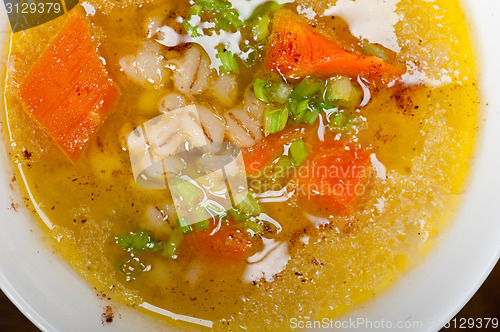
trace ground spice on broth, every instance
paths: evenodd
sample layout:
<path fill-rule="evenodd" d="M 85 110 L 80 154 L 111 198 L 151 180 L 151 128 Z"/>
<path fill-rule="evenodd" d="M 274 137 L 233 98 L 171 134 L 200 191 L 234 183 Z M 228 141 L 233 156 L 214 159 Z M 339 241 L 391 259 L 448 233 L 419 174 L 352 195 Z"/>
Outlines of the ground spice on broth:
<path fill-rule="evenodd" d="M 131 280 L 117 270 L 126 252 L 115 243 L 115 235 L 140 228 L 150 230 L 154 238 L 165 241 L 176 225 L 161 219 L 172 213 L 166 208 L 172 201 L 169 191 L 142 189 L 134 183 L 124 136 L 138 125 L 160 114 L 158 110 L 160 99 L 174 89 L 171 74 L 167 71 L 165 81 L 139 84 L 121 70 L 120 59 L 137 53 L 147 38 L 147 19 L 159 17 L 176 31 L 185 34 L 176 18 L 185 14 L 189 7 L 188 1 L 126 1 L 116 2 L 89 0 L 84 3 L 95 8 L 95 15 L 87 15 L 95 44 L 108 72 L 123 93 L 115 108 L 89 143 L 82 159 L 73 165 L 23 108 L 17 92 L 32 65 L 63 24 L 64 18 L 12 35 L 5 83 L 6 115 L 9 130 L 10 156 L 18 173 L 17 179 L 23 179 L 29 208 L 45 222 L 44 228 L 58 252 L 93 285 L 111 297 L 145 311 L 154 307 L 202 320 L 215 330 L 288 330 L 290 318 L 318 320 L 342 314 L 380 293 L 404 271 L 419 262 L 456 208 L 465 181 L 477 126 L 478 95 L 472 47 L 464 17 L 456 0 L 418 1 L 413 0 L 387 1 L 383 6 L 394 6 L 396 14 L 392 33 L 397 37 L 399 51 L 388 52 L 390 60 L 407 65 L 407 72 L 399 82 L 357 80 L 369 90 L 369 102 L 355 112 L 357 123 L 354 130 L 343 136 L 369 150 L 375 167 L 359 203 L 347 213 L 334 213 L 295 195 L 285 202 L 261 199 L 266 214 L 278 222 L 282 232 L 270 232 L 253 249 L 257 255 L 231 264 L 209 260 L 184 244 L 177 259 L 169 259 L 156 252 L 139 254 L 146 271 Z M 317 24 L 338 37 L 347 50 L 359 51 L 359 39 L 349 33 L 363 29 L 363 25 L 344 12 L 321 17 L 336 1 L 300 1 L 285 6 L 305 15 L 317 14 Z M 235 101 L 242 101 L 256 74 L 265 70 L 260 64 L 252 68 L 241 67 Z M 165 61 L 177 58 L 187 47 L 181 44 L 173 48 L 160 47 Z M 209 92 L 195 96 L 197 104 L 212 103 L 224 111 L 224 107 Z M 371 2 L 358 0 L 351 4 L 360 11 Z M 166 324 L 184 326 L 188 323 L 166 319 Z M 304 138 L 305 143 L 315 143 L 314 138 Z M 338 1 L 337 5 L 347 7 L 346 1 Z"/>

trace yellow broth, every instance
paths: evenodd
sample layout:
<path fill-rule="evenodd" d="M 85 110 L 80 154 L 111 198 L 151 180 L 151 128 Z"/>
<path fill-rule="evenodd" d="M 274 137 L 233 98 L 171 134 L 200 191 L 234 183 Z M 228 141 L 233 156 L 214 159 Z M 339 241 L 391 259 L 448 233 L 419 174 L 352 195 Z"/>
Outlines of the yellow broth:
<path fill-rule="evenodd" d="M 371 93 L 370 102 L 356 113 L 361 120 L 359 131 L 350 137 L 374 154 L 387 170 L 386 179 L 374 176 L 367 185 L 366 193 L 353 212 L 346 215 L 337 215 L 310 207 L 300 198 L 293 196 L 289 201 L 263 203 L 266 213 L 281 224 L 282 231 L 265 242 L 258 250 L 270 250 L 279 269 L 264 278 L 241 282 L 249 263 L 243 261 L 232 265 L 208 261 L 187 251 L 176 260 L 166 259 L 159 253 L 141 254 L 141 260 L 149 269 L 134 280 L 129 280 L 116 269 L 124 258 L 124 251 L 113 239 L 119 232 L 147 228 L 156 239 L 166 241 L 174 224 L 171 220 L 151 222 L 149 215 L 152 206 L 161 209 L 172 200 L 167 191 L 142 189 L 136 186 L 131 171 L 128 152 L 123 149 L 126 134 L 138 125 L 158 115 L 158 101 L 173 88 L 170 80 L 159 89 L 142 87 L 133 82 L 120 70 L 119 58 L 136 52 L 144 38 L 144 21 L 153 15 L 170 15 L 170 24 L 189 8 L 188 1 L 123 1 L 119 3 L 96 0 L 90 0 L 97 10 L 95 16 L 88 16 L 100 56 L 106 59 L 106 68 L 122 93 L 117 105 L 89 144 L 81 161 L 73 165 L 23 108 L 18 96 L 18 88 L 31 66 L 64 22 L 64 18 L 12 35 L 5 83 L 6 119 L 9 131 L 6 137 L 17 180 L 34 199 L 26 205 L 36 214 L 34 204 L 43 212 L 46 231 L 58 252 L 95 287 L 111 298 L 139 308 L 143 302 L 175 313 L 213 322 L 213 330 L 238 330 L 245 328 L 252 331 L 289 329 L 290 318 L 318 320 L 324 317 L 336 317 L 378 294 L 404 271 L 420 261 L 436 234 L 440 233 L 456 207 L 463 189 L 477 126 L 477 89 L 472 47 L 463 14 L 456 0 L 417 1 L 401 0 L 397 6 L 399 20 L 394 29 L 402 50 L 396 56 L 398 61 L 415 66 L 437 84 L 418 85 L 367 83 Z M 262 68 L 244 69 L 239 77 L 238 100 L 242 100 L 247 87 Z M 300 1 L 320 12 L 331 6 L 332 1 Z M 329 221 L 319 226 L 314 224 L 304 215 L 304 211 Z M 174 58 L 181 47 L 171 50 L 163 49 L 166 59 Z M 198 95 L 197 103 L 214 102 L 210 95 Z M 348 40 L 355 38 L 344 31 L 337 32 Z M 166 318 L 166 324 L 186 324 Z M 450 79 L 440 80 L 444 74 Z"/>

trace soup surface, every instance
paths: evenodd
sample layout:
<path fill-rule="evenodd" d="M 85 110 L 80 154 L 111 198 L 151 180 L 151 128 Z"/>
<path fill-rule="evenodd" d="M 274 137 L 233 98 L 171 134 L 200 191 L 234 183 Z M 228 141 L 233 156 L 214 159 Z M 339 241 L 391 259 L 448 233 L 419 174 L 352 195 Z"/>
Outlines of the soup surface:
<path fill-rule="evenodd" d="M 420 261 L 455 209 L 463 189 L 477 127 L 477 90 L 472 48 L 462 10 L 455 0 L 416 1 L 324 0 L 281 3 L 256 1 L 115 1 L 87 0 L 59 19 L 11 36 L 5 82 L 6 118 L 5 141 L 28 207 L 35 213 L 56 249 L 89 282 L 108 297 L 163 318 L 166 325 L 219 330 L 288 330 L 292 319 L 307 321 L 338 317 L 383 291 L 404 271 Z"/>

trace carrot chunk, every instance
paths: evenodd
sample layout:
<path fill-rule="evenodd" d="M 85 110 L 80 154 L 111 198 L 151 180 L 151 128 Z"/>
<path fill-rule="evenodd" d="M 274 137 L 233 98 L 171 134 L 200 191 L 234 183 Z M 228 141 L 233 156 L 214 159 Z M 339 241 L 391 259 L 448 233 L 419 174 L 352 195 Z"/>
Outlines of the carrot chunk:
<path fill-rule="evenodd" d="M 249 250 L 252 246 L 252 242 L 246 233 L 236 226 L 232 225 L 223 225 L 220 229 L 216 230 L 212 227 L 206 230 L 201 231 L 197 231 L 187 235 L 185 239 L 186 244 L 185 245 L 192 250 L 194 250 L 204 257 L 214 260 L 221 261 L 241 261 L 248 256 Z"/>
<path fill-rule="evenodd" d="M 338 141 L 331 137 L 327 136 L 324 141 L 315 146 L 312 152 L 306 162 L 302 164 L 297 173 L 297 181 L 299 185 L 299 193 L 327 208 L 338 211 L 346 211 L 367 191 L 365 186 L 370 174 L 370 157 L 367 151 L 349 143 L 345 143 Z"/>
<path fill-rule="evenodd" d="M 81 156 L 86 145 L 113 107 L 120 94 L 119 90 L 107 74 L 92 42 L 89 27 L 83 15 L 78 13 L 73 13 L 68 17 L 67 22 L 34 64 L 20 88 L 20 96 L 30 114 L 56 143 L 72 162 L 77 162 Z"/>
<path fill-rule="evenodd" d="M 336 75 L 355 76 L 359 75 L 378 76 L 397 76 L 403 74 L 403 71 L 389 64 L 378 57 L 354 54 L 343 49 L 334 41 L 324 36 L 314 29 L 301 17 L 288 10 L 280 10 L 275 16 L 273 23 L 272 34 L 268 51 L 266 55 L 265 65 L 268 70 L 291 78 L 302 78 L 308 76 L 330 77 Z"/>

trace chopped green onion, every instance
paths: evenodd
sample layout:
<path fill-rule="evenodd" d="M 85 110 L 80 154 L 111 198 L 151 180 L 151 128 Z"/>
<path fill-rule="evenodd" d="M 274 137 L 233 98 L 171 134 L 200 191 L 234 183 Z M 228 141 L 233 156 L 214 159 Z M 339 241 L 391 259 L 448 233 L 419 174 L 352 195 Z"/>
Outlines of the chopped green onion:
<path fill-rule="evenodd" d="M 281 82 L 280 82 L 275 89 L 273 93 L 273 101 L 277 102 L 282 104 L 286 102 L 290 94 L 290 92 L 289 88 L 285 83 Z"/>
<path fill-rule="evenodd" d="M 329 81 L 328 80 L 324 96 L 325 101 L 332 103 L 335 106 L 339 106 L 347 108 L 353 108 L 358 105 L 361 97 L 361 91 L 356 85 L 356 84 L 346 77 L 340 77 Z"/>
<path fill-rule="evenodd" d="M 286 108 L 274 109 L 276 110 L 267 109 L 264 113 L 264 133 L 266 137 L 270 134 L 276 133 L 284 129 L 286 125 L 288 117 L 288 111 Z"/>
<path fill-rule="evenodd" d="M 313 108 L 308 108 L 307 110 L 302 117 L 301 121 L 310 125 L 314 124 L 317 119 L 318 118 L 320 113 L 320 109 L 317 107 L 311 107 Z"/>
<path fill-rule="evenodd" d="M 188 207 L 190 207 L 194 205 L 202 200 L 204 196 L 203 190 L 188 180 L 180 177 L 175 177 L 177 178 L 172 179 L 169 184 L 170 184 L 169 188 L 174 195 L 180 200 Z"/>
<path fill-rule="evenodd" d="M 242 213 L 242 212 L 235 208 L 231 208 L 233 209 L 228 210 L 228 213 L 237 221 L 243 221 L 249 218 L 248 217 L 248 216 Z"/>
<path fill-rule="evenodd" d="M 187 14 L 188 16 L 199 15 L 202 13 L 203 9 L 200 5 L 194 4 L 187 12 Z"/>
<path fill-rule="evenodd" d="M 268 93 L 267 88 L 267 82 L 259 78 L 256 78 L 253 85 L 254 93 L 256 97 L 257 98 L 263 102 L 268 103 L 269 103 L 269 99 L 266 94 Z"/>
<path fill-rule="evenodd" d="M 243 23 L 239 16 L 238 12 L 235 10 L 231 8 L 232 9 L 227 10 L 222 13 L 223 16 L 227 22 L 237 30 L 239 30 L 243 25 Z"/>
<path fill-rule="evenodd" d="M 269 15 L 264 15 L 256 20 L 252 25 L 252 31 L 253 39 L 257 42 L 259 42 L 265 39 L 270 33 L 270 29 L 269 24 L 270 26 L 271 19 Z"/>
<path fill-rule="evenodd" d="M 353 119 L 353 118 L 352 114 L 346 115 L 344 111 L 339 111 L 331 114 L 329 118 L 329 129 L 332 130 L 339 131 L 344 131 L 349 130 L 352 125 Z"/>
<path fill-rule="evenodd" d="M 182 25 L 186 31 L 192 38 L 199 37 L 203 36 L 198 32 L 198 27 L 191 24 L 190 24 L 188 20 L 184 20 L 182 23 Z"/>
<path fill-rule="evenodd" d="M 253 236 L 257 236 L 263 233 L 264 231 L 264 226 L 254 218 L 251 218 L 246 220 L 242 223 L 242 227 L 249 233 Z"/>
<path fill-rule="evenodd" d="M 119 270 L 128 277 L 131 278 L 135 278 L 141 274 L 144 268 L 143 264 L 141 263 L 137 257 L 135 257 L 129 259 L 119 266 Z"/>
<path fill-rule="evenodd" d="M 275 13 L 279 10 L 281 6 L 278 2 L 274 1 L 269 1 L 264 4 L 264 5 L 268 6 L 266 8 L 268 12 Z"/>
<path fill-rule="evenodd" d="M 252 26 L 252 36 L 255 41 L 259 42 L 265 39 L 270 33 L 270 24 L 275 12 L 281 7 L 278 3 L 274 1 L 270 1 L 262 4 L 257 7 L 249 18 L 246 22 L 246 26 Z"/>
<path fill-rule="evenodd" d="M 308 109 L 309 99 L 305 99 L 298 102 L 297 105 L 294 116 L 297 121 L 300 121 Z"/>
<path fill-rule="evenodd" d="M 184 235 L 180 230 L 176 228 L 172 232 L 168 240 L 165 245 L 163 252 L 162 250 L 162 255 L 166 256 L 171 258 L 175 256 L 183 239 Z"/>
<path fill-rule="evenodd" d="M 292 158 L 288 156 L 284 155 L 282 155 L 274 165 L 274 174 L 275 178 L 288 177 L 290 168 L 294 167 L 294 162 Z"/>
<path fill-rule="evenodd" d="M 176 219 L 176 222 L 180 230 L 183 234 L 186 234 L 194 231 L 193 225 L 191 223 L 189 218 L 185 217 L 181 217 Z"/>
<path fill-rule="evenodd" d="M 214 201 L 209 200 L 201 205 L 195 206 L 193 213 L 193 220 L 197 220 L 194 224 L 194 228 L 198 231 L 207 229 L 210 225 L 210 219 L 220 216 L 226 216 L 226 211 L 221 205 Z"/>
<path fill-rule="evenodd" d="M 263 56 L 264 50 L 264 46 L 266 46 L 262 43 L 258 45 L 248 44 L 244 43 L 240 44 L 240 50 L 247 56 L 242 57 L 241 55 L 240 57 L 246 67 L 250 68 L 251 67 L 257 62 L 261 60 Z"/>
<path fill-rule="evenodd" d="M 256 7 L 255 9 L 247 21 L 247 24 L 253 24 L 254 21 L 260 17 L 264 16 L 265 15 L 274 15 L 275 11 L 276 13 L 280 7 L 280 5 L 275 1 L 268 1 Z"/>
<path fill-rule="evenodd" d="M 267 77 L 263 79 L 259 78 L 255 78 L 253 86 L 254 92 L 257 98 L 262 101 L 268 104 L 274 102 L 281 104 L 285 103 L 290 93 L 288 86 L 283 82 L 281 77 L 277 75 L 273 75 Z"/>
<path fill-rule="evenodd" d="M 332 123 L 337 127 L 343 127 L 344 123 L 345 117 L 343 112 L 339 112 L 334 115 Z"/>
<path fill-rule="evenodd" d="M 314 78 L 304 78 L 295 88 L 290 94 L 290 98 L 291 98 L 297 101 L 300 101 L 304 99 L 310 99 L 324 88 L 324 81 L 320 79 Z"/>
<path fill-rule="evenodd" d="M 301 121 L 310 125 L 314 124 L 322 111 L 328 111 L 333 109 L 337 109 L 335 107 L 329 104 L 321 102 L 318 102 L 313 105 L 309 105 L 307 110 L 303 116 L 301 120 Z"/>
<path fill-rule="evenodd" d="M 320 102 L 319 102 L 315 105 L 317 109 L 324 110 L 333 110 L 337 108 L 334 105 L 326 103 Z"/>
<path fill-rule="evenodd" d="M 223 72 L 233 72 L 239 74 L 240 72 L 239 66 L 236 57 L 231 51 L 224 49 L 223 50 L 218 52 L 217 56 L 220 60 L 222 64 L 222 68 Z"/>
<path fill-rule="evenodd" d="M 208 229 L 210 225 L 210 221 L 209 219 L 205 219 L 205 220 L 198 222 L 194 225 L 196 230 L 196 231 L 200 231 Z"/>
<path fill-rule="evenodd" d="M 290 120 L 292 124 L 295 124 L 301 121 L 308 108 L 309 100 L 310 99 L 306 99 L 299 101 L 294 100 L 296 99 L 289 98 L 287 101 L 287 108 L 292 117 Z"/>
<path fill-rule="evenodd" d="M 231 30 L 230 29 L 230 23 L 223 17 L 217 17 L 213 19 L 213 24 L 214 22 L 215 26 L 225 31 Z"/>
<path fill-rule="evenodd" d="M 291 145 L 289 151 L 291 155 L 296 166 L 298 166 L 302 164 L 307 158 L 309 154 L 309 152 L 306 147 L 302 139 L 296 139 Z"/>
<path fill-rule="evenodd" d="M 375 56 L 387 61 L 387 55 L 385 50 L 378 46 L 363 40 L 361 43 L 361 48 L 363 53 L 369 55 Z"/>
<path fill-rule="evenodd" d="M 297 111 L 297 106 L 298 102 L 296 100 L 289 98 L 286 103 L 287 109 L 290 112 L 288 113 L 292 116 L 289 119 L 290 123 L 295 124 L 299 122 L 296 117 Z"/>
<path fill-rule="evenodd" d="M 161 249 L 161 244 L 155 241 L 153 237 L 149 236 L 150 231 L 141 229 L 139 229 L 134 233 L 130 233 L 120 232 L 115 238 L 115 242 L 124 249 L 136 253 L 144 251 L 153 252 L 157 250 Z"/>
<path fill-rule="evenodd" d="M 123 248 L 126 249 L 130 248 L 131 245 L 133 240 L 133 235 L 126 233 L 122 231 L 115 237 L 115 242 Z"/>
<path fill-rule="evenodd" d="M 182 23 L 183 26 L 192 37 L 199 37 L 202 35 L 198 33 L 198 27 L 193 26 L 189 22 L 192 16 L 198 15 L 201 19 L 208 18 L 208 22 L 212 22 L 216 29 L 221 29 L 225 31 L 234 30 L 240 30 L 244 24 L 238 13 L 232 6 L 231 2 L 223 0 L 193 0 L 193 6 L 187 11 L 187 16 Z"/>
<path fill-rule="evenodd" d="M 252 193 L 248 192 L 246 196 L 236 204 L 236 206 L 240 212 L 248 216 L 256 216 L 260 214 L 262 210 L 260 203 Z"/>

